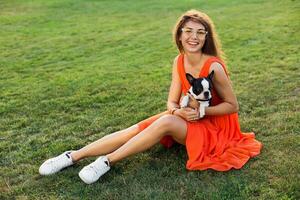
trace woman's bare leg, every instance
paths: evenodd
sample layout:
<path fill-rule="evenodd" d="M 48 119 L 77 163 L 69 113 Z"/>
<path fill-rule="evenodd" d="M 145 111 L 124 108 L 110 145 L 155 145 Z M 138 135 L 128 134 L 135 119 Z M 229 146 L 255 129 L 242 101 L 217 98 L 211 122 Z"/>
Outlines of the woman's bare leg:
<path fill-rule="evenodd" d="M 112 152 L 117 149 L 137 134 L 139 133 L 139 130 L 138 125 L 134 125 L 128 128 L 105 136 L 96 141 L 93 142 L 89 144 L 77 151 L 72 152 L 71 155 L 72 158 L 75 162 L 87 157 L 96 156 L 107 154 Z"/>
<path fill-rule="evenodd" d="M 112 164 L 124 158 L 129 156 L 146 150 L 155 144 L 158 143 L 161 138 L 166 135 L 170 135 L 179 143 L 185 145 L 186 136 L 187 128 L 186 121 L 177 116 L 171 115 L 165 115 L 160 118 L 154 122 L 148 127 L 133 137 L 127 142 L 115 151 L 107 155 L 109 160 Z"/>

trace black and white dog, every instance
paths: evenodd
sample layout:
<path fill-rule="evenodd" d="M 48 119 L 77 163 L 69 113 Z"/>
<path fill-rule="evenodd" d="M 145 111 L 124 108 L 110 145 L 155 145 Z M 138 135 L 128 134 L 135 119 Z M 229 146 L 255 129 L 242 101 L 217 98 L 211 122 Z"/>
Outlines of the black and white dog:
<path fill-rule="evenodd" d="M 188 93 L 196 99 L 199 103 L 199 110 L 200 118 L 203 118 L 205 114 L 205 107 L 207 107 L 210 105 L 212 96 L 211 94 L 212 84 L 212 79 L 214 74 L 213 70 L 207 77 L 201 78 L 194 78 L 191 74 L 187 73 L 186 72 L 186 77 L 191 86 L 188 92 Z M 180 104 L 181 107 L 187 107 L 189 103 L 190 99 L 189 95 L 185 95 L 187 96 L 184 96 Z"/>

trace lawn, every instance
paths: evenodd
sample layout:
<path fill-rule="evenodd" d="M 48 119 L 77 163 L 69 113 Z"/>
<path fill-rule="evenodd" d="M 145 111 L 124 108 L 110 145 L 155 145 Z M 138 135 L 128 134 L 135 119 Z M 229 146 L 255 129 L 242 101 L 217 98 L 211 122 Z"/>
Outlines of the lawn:
<path fill-rule="evenodd" d="M 158 1 L 120 0 L 50 0 L 0 0 L 0 199 L 242 199 L 300 199 L 300 65 L 300 33 L 300 2 L 289 0 L 173 0 Z M 234 89 L 239 101 L 240 109 L 239 113 L 241 127 L 244 132 L 255 132 L 257 139 L 265 145 L 260 155 L 250 160 L 242 169 L 225 172 L 218 172 L 211 170 L 190 172 L 185 169 L 186 155 L 184 146 L 177 146 L 167 149 L 158 145 L 143 153 L 126 159 L 116 164 L 108 174 L 104 176 L 96 184 L 86 185 L 79 179 L 78 173 L 82 167 L 91 162 L 94 158 L 87 159 L 53 176 L 43 177 L 38 174 L 38 168 L 45 159 L 57 155 L 66 150 L 79 148 L 105 135 L 127 127 L 166 109 L 166 103 L 171 76 L 171 62 L 178 52 L 172 40 L 171 31 L 177 19 L 182 13 L 191 8 L 202 10 L 214 20 L 224 50 L 227 56 L 227 63 Z"/>

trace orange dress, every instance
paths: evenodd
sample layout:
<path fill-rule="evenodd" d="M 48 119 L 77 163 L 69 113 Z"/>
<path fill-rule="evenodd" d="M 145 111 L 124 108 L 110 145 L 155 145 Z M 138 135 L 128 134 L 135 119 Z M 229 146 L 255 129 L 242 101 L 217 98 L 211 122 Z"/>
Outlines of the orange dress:
<path fill-rule="evenodd" d="M 226 171 L 232 168 L 239 169 L 251 158 L 259 154 L 263 144 L 256 140 L 253 132 L 249 133 L 241 133 L 238 117 L 238 113 L 233 114 L 229 114 L 217 116 L 206 116 L 202 119 L 192 122 L 186 121 L 187 125 L 186 147 L 188 156 L 188 160 L 185 167 L 190 170 L 202 170 L 211 169 L 219 171 Z M 180 76 L 182 92 L 186 94 L 190 87 L 190 85 L 186 78 L 185 74 L 183 54 L 178 57 L 177 70 Z M 225 66 L 221 60 L 215 57 L 208 58 L 202 68 L 199 77 L 204 77 L 208 76 L 210 67 L 213 62 L 217 62 L 221 64 L 228 76 L 227 71 Z M 160 117 L 170 112 L 166 111 L 149 118 L 138 123 L 139 129 L 141 131 L 148 127 L 151 124 Z M 166 136 L 160 141 L 165 147 L 170 147 L 173 145 L 174 141 L 171 136 Z M 222 103 L 222 99 L 218 95 L 214 89 L 212 91 L 212 106 Z"/>

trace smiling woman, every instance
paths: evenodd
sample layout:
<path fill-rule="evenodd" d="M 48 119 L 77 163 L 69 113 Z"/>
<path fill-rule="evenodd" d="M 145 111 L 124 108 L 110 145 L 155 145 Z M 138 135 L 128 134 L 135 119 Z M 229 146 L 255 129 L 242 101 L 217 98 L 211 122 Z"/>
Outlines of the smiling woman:
<path fill-rule="evenodd" d="M 82 169 L 79 173 L 80 178 L 87 184 L 94 183 L 111 168 L 111 165 L 131 155 L 144 151 L 148 149 L 160 141 L 165 146 L 170 147 L 175 142 L 186 146 L 187 152 L 189 158 L 186 165 L 187 169 L 192 170 L 198 170 L 213 169 L 219 171 L 226 171 L 232 169 L 240 169 L 250 158 L 259 154 L 262 147 L 261 143 L 255 140 L 254 133 L 241 133 L 238 120 L 238 105 L 237 100 L 230 83 L 227 70 L 222 60 L 222 53 L 218 39 L 212 22 L 206 14 L 195 10 L 191 10 L 183 14 L 179 19 L 175 26 L 174 33 L 174 38 L 180 54 L 175 57 L 173 65 L 172 78 L 167 104 L 168 110 L 145 120 L 124 130 L 119 131 L 106 136 L 88 145 L 77 151 L 67 151 L 59 156 L 49 159 L 42 164 L 39 170 L 41 175 L 49 175 L 57 172 L 64 168 L 69 166 L 82 159 L 88 157 L 101 155 L 97 160 Z M 214 70 L 214 75 L 212 79 L 213 87 L 211 94 L 212 98 L 211 106 L 201 111 L 201 120 L 197 109 L 179 107 L 181 96 L 187 93 L 191 86 L 186 77 L 186 72 L 196 77 L 206 77 Z"/>

